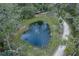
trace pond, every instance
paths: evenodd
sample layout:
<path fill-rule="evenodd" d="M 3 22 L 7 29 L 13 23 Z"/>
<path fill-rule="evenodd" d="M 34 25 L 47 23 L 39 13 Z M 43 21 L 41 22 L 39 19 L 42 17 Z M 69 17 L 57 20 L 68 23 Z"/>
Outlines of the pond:
<path fill-rule="evenodd" d="M 29 26 L 29 28 L 23 35 L 22 33 L 21 39 L 28 42 L 33 45 L 35 46 L 42 47 L 47 46 L 49 42 L 50 38 L 50 29 L 48 24 L 42 21 L 38 21 L 33 23 L 32 22 Z"/>

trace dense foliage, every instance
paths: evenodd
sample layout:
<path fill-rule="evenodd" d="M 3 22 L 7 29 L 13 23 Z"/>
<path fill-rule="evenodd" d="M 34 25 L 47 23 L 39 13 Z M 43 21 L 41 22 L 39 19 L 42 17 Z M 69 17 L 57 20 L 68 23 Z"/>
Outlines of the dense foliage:
<path fill-rule="evenodd" d="M 37 51 L 39 52 L 34 55 L 41 55 L 39 54 L 46 55 L 50 55 L 46 53 L 50 52 L 51 53 L 50 51 L 55 50 L 55 49 L 57 46 L 59 43 L 57 34 L 58 35 L 59 35 L 58 32 L 57 28 L 59 28 L 58 24 L 59 26 L 59 23 L 58 23 L 60 16 L 63 20 L 67 21 L 70 26 L 71 30 L 71 35 L 70 33 L 69 40 L 67 41 L 65 41 L 65 43 L 67 46 L 65 50 L 66 55 L 79 55 L 79 15 L 78 17 L 79 13 L 79 4 L 46 4 L 42 3 L 36 4 L 27 4 L 22 3 L 17 4 L 0 4 L 0 55 L 33 55 L 34 52 Z M 33 46 L 32 46 L 28 44 L 29 43 L 25 44 L 26 43 L 21 41 L 17 40 L 21 38 L 19 38 L 22 33 L 20 33 L 20 31 L 22 32 L 25 30 L 23 29 L 19 29 L 23 27 L 24 28 L 26 27 L 27 28 L 30 22 L 31 24 L 33 20 L 34 21 L 38 20 L 40 19 L 41 21 L 41 19 L 47 22 L 48 21 L 52 29 L 52 26 L 54 29 L 52 30 L 57 32 L 54 32 L 55 36 L 54 34 L 55 38 L 54 38 L 55 40 L 54 41 L 50 43 L 48 48 L 40 50 L 42 49 L 40 48 L 41 49 L 35 48 L 39 50 L 33 50 Z M 21 43 L 27 45 L 27 48 L 25 48 L 26 50 L 18 52 L 18 48 L 16 47 L 18 47 L 22 44 Z M 54 18 L 58 20 L 53 20 L 51 19 L 55 19 Z M 22 53 L 25 51 L 26 51 L 26 53 Z M 53 45 L 55 48 L 52 48 Z M 25 46 L 20 47 L 22 48 Z M 29 52 L 30 50 L 31 54 Z M 52 25 L 53 23 L 54 25 Z M 40 15 L 42 16 L 39 16 Z M 52 24 L 51 22 L 52 21 Z M 54 26 L 55 25 L 55 28 Z M 48 49 L 50 50 L 47 50 Z"/>

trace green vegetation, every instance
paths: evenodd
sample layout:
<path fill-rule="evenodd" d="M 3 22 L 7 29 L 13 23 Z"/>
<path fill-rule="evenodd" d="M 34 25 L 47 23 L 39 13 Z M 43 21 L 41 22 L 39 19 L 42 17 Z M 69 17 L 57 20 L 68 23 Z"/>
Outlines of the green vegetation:
<path fill-rule="evenodd" d="M 61 44 L 66 45 L 65 53 L 67 56 L 72 55 L 77 55 L 75 56 L 79 55 L 79 15 L 78 17 L 79 13 L 79 4 L 48 4 L 40 3 L 35 4 L 29 3 L 31 4 L 27 3 L 29 4 L 19 3 L 20 4 L 15 3 L 17 4 L 0 4 L 0 55 L 53 55 L 54 52 L 60 43 Z M 48 23 L 50 27 L 51 33 L 51 38 L 50 42 L 47 47 L 41 48 L 39 48 L 35 46 L 33 46 L 27 42 L 24 41 L 20 39 L 20 38 L 23 33 L 24 32 L 28 30 L 29 23 L 30 24 L 37 21 L 41 20 Z M 63 32 L 61 28 L 60 27 L 60 23 L 62 22 L 60 18 L 61 18 L 66 21 L 69 25 L 70 27 L 71 33 L 69 37 L 68 41 L 64 40 L 60 40 L 63 38 L 61 38 L 62 34 L 61 32 Z"/>
<path fill-rule="evenodd" d="M 0 53 L 0 55 L 52 55 L 54 51 L 57 47 L 58 46 L 60 41 L 59 38 L 59 29 L 58 31 L 59 26 L 59 22 L 57 17 L 52 17 L 48 15 L 48 14 L 51 9 L 51 4 L 0 4 L 1 9 L 0 10 L 1 14 L 0 15 L 1 15 L 0 20 L 1 21 L 0 24 L 0 40 L 3 40 L 4 45 L 3 49 L 4 47 L 4 51 Z M 23 34 L 24 31 L 27 31 L 29 25 L 34 22 L 38 21 L 41 20 L 48 23 L 50 27 L 51 31 L 51 40 L 47 47 L 43 48 L 39 48 L 35 46 L 33 46 L 27 42 L 24 41 L 20 39 L 22 34 Z M 4 18 L 3 16 L 4 14 Z"/>
<path fill-rule="evenodd" d="M 31 19 L 25 20 L 22 22 L 22 25 L 24 25 L 21 27 L 22 29 L 17 31 L 16 33 L 18 33 L 14 36 L 14 39 L 12 38 L 13 41 L 11 41 L 13 43 L 16 44 L 16 48 L 20 47 L 20 46 L 25 46 L 23 47 L 24 48 L 19 51 L 19 54 L 21 54 L 21 55 L 51 55 L 53 52 L 50 51 L 52 51 L 55 50 L 55 48 L 59 45 L 59 40 L 58 39 L 59 39 L 58 37 L 55 37 L 58 36 L 58 20 L 56 18 L 53 18 L 53 17 L 49 17 L 47 15 L 45 15 L 44 14 L 43 15 L 42 14 L 38 16 Z M 45 48 L 38 48 L 38 47 L 35 47 L 31 45 L 29 43 L 27 44 L 27 42 L 25 42 L 20 39 L 21 34 L 26 30 L 26 28 L 28 28 L 29 24 L 33 22 L 41 20 L 45 22 L 48 22 L 49 25 L 52 25 L 52 26 L 49 27 L 51 28 L 51 34 L 52 34 L 51 42 L 49 44 L 48 47 Z M 54 30 L 53 25 L 55 25 L 56 26 L 56 29 Z M 27 26 L 25 28 L 22 28 L 23 26 Z M 54 20 L 56 20 L 54 21 Z M 50 20 L 50 21 L 49 21 Z"/>
<path fill-rule="evenodd" d="M 78 30 L 79 26 L 78 28 L 79 22 L 79 15 L 78 17 L 79 14 L 78 9 L 79 11 L 79 6 L 78 8 L 79 4 L 60 4 L 59 3 L 60 7 L 63 7 L 58 10 L 62 10 L 65 11 L 61 13 L 63 14 L 60 13 L 60 14 L 64 20 L 66 20 L 69 25 L 70 25 L 71 35 L 69 37 L 68 41 L 65 42 L 67 46 L 65 50 L 66 55 L 73 55 L 74 57 L 74 55 L 78 56 L 79 54 L 79 38 L 78 40 L 79 36 L 79 28 Z M 64 16 L 61 15 L 64 14 Z"/>

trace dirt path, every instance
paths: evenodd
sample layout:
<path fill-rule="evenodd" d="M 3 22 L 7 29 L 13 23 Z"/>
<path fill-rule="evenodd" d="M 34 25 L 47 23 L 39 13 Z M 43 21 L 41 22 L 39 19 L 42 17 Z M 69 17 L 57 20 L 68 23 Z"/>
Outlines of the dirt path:
<path fill-rule="evenodd" d="M 68 37 L 70 33 L 69 25 L 66 23 L 67 22 L 63 20 L 62 25 L 63 23 L 63 32 L 62 39 L 64 40 L 68 40 Z M 66 45 L 59 45 L 53 56 L 64 56 L 64 51 L 66 47 Z"/>

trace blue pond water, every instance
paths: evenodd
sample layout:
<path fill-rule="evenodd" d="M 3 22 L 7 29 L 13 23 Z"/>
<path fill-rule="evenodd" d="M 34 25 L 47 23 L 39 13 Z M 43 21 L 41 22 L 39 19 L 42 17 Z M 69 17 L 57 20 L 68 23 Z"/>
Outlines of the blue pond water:
<path fill-rule="evenodd" d="M 21 37 L 21 39 L 27 41 L 31 44 L 36 46 L 41 47 L 47 46 L 48 43 L 50 39 L 50 32 L 49 25 L 46 23 L 40 22 L 36 22 L 32 24 L 29 26 L 29 27 L 28 31 L 24 33 Z"/>

